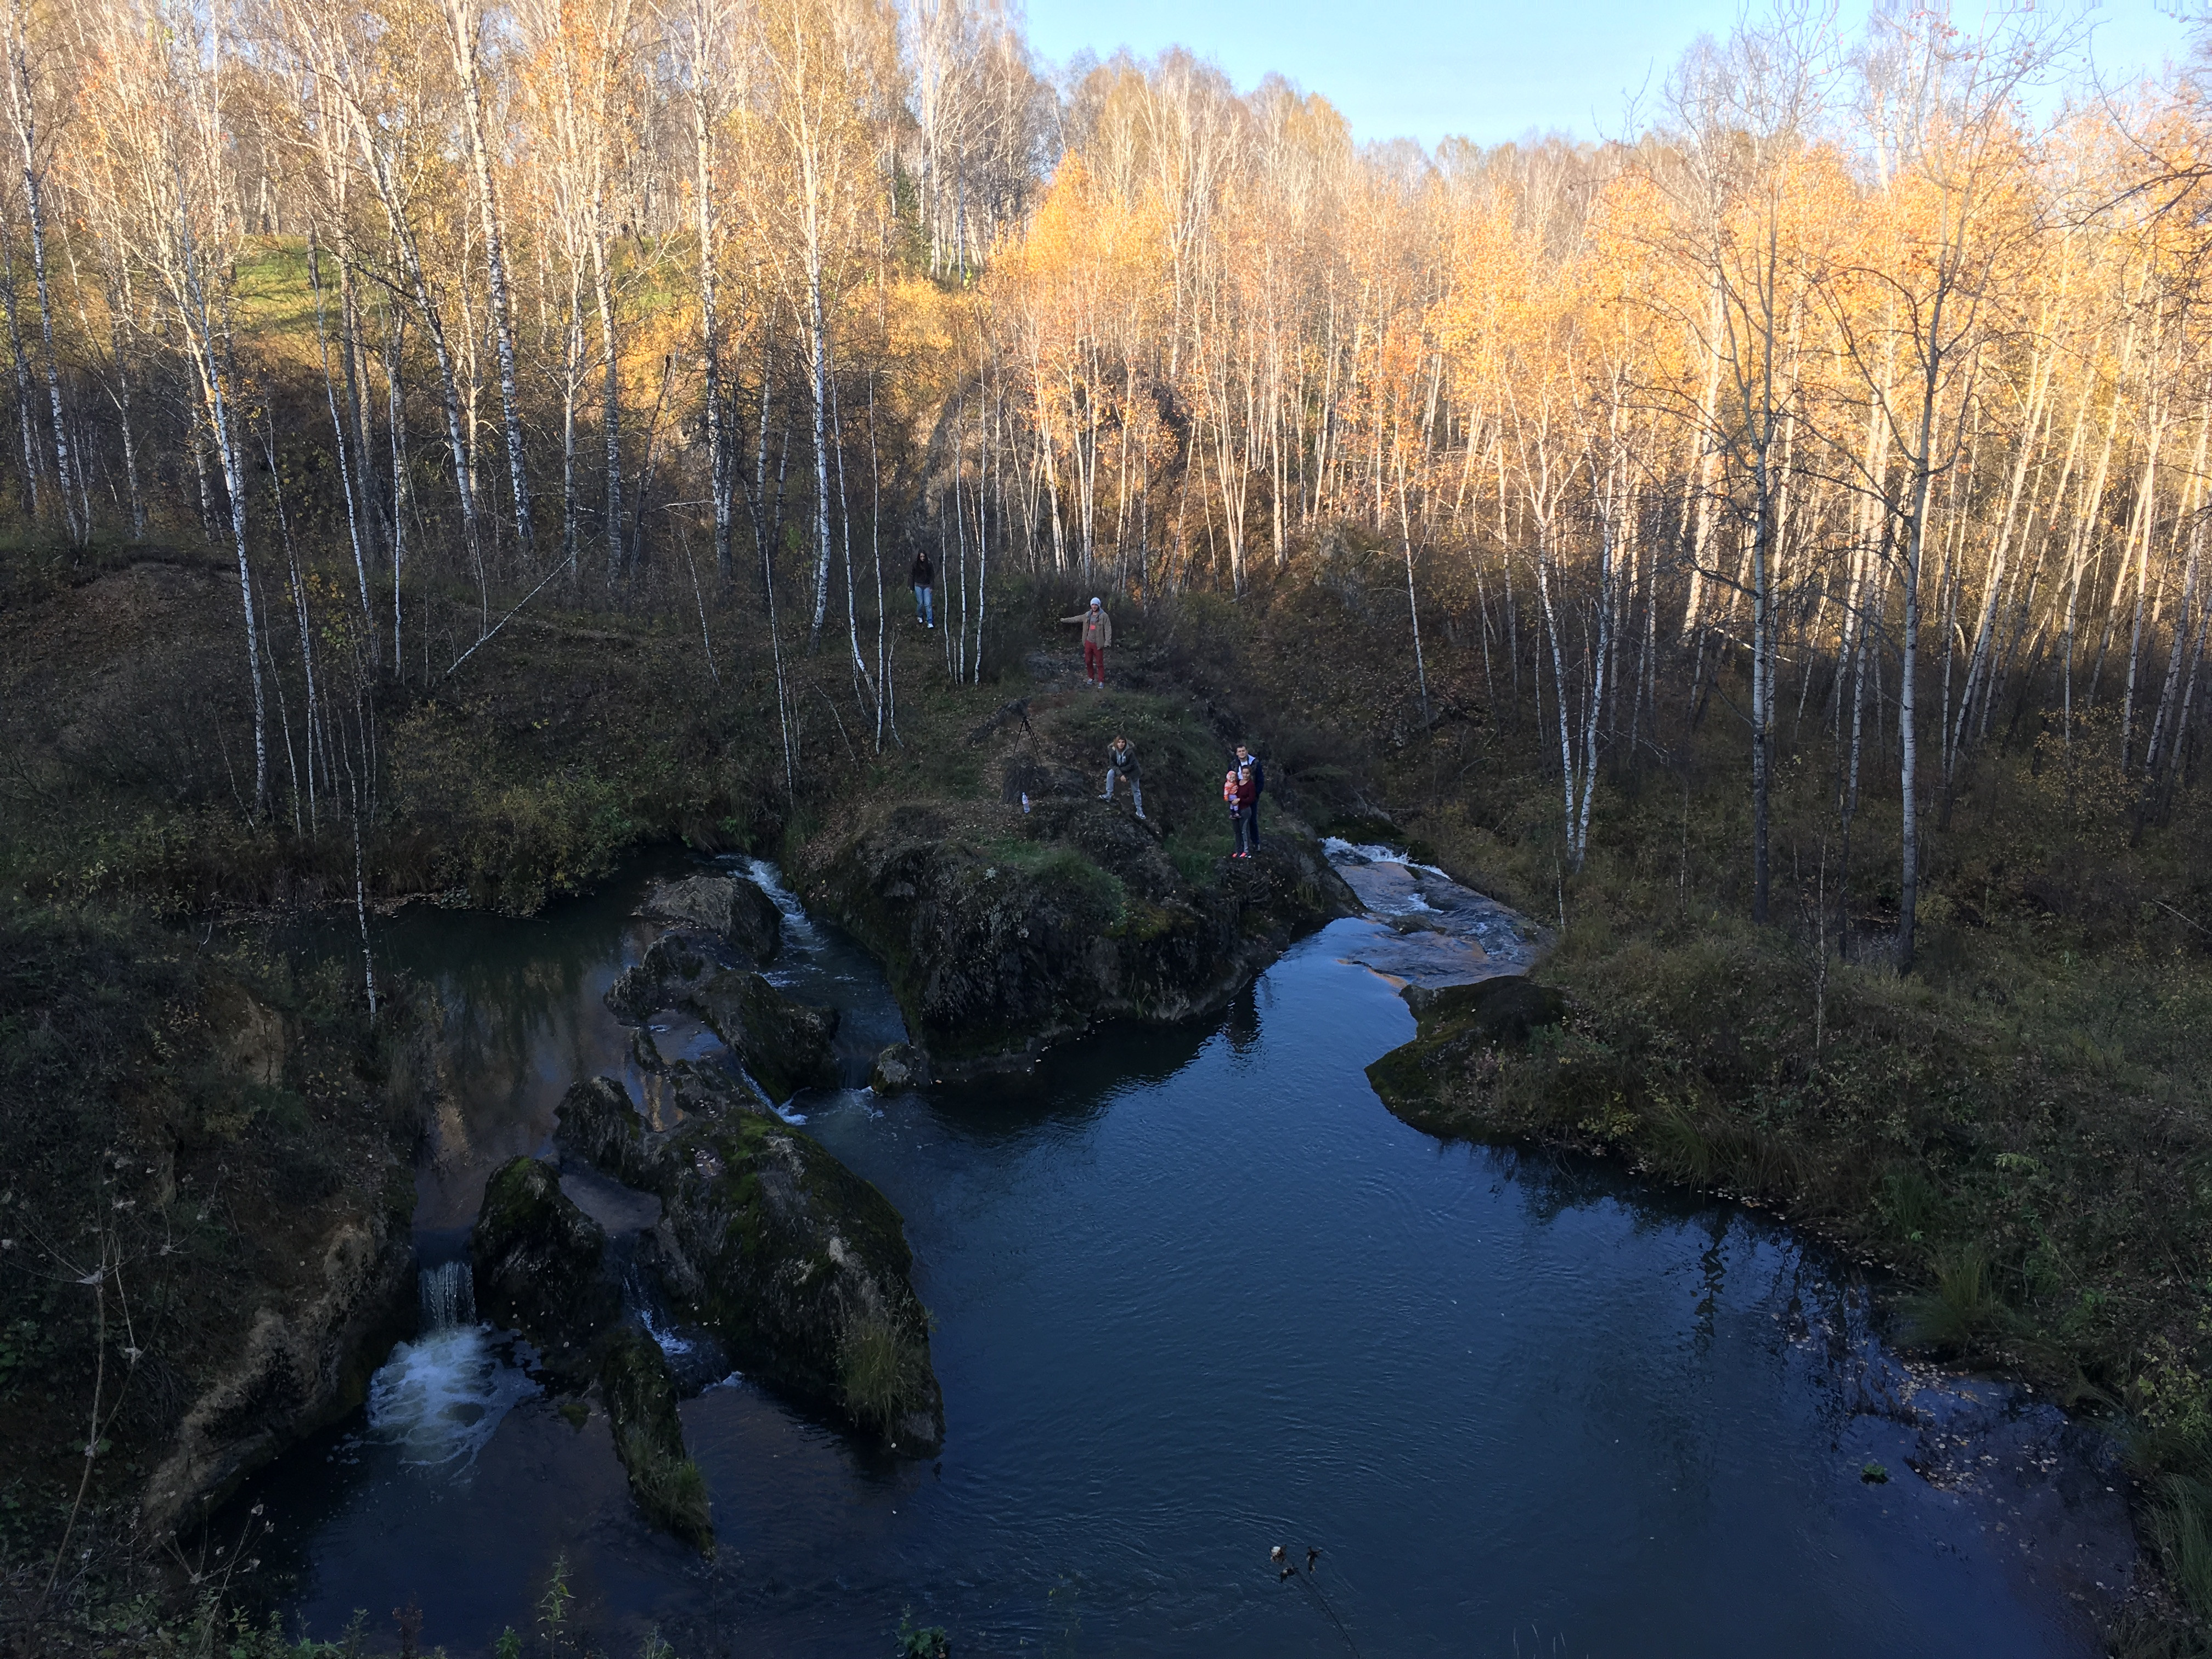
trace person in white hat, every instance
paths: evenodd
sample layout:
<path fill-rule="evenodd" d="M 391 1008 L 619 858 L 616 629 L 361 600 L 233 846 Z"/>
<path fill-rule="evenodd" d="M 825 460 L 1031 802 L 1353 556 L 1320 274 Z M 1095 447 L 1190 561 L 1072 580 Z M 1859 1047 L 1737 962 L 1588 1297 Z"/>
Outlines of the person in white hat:
<path fill-rule="evenodd" d="M 1105 653 L 1112 637 L 1111 622 L 1100 598 L 1093 596 L 1085 612 L 1060 619 L 1063 623 L 1082 623 L 1082 639 L 1086 683 L 1103 690 Z"/>

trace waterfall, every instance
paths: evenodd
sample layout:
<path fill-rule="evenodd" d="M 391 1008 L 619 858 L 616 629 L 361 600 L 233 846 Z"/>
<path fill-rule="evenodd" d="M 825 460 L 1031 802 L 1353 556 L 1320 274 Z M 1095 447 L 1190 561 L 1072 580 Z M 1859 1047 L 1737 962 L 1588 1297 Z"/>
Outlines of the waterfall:
<path fill-rule="evenodd" d="M 526 1372 L 501 1354 L 491 1333 L 477 1322 L 471 1265 L 457 1259 L 420 1272 L 417 1290 L 422 1334 L 414 1342 L 400 1342 L 370 1381 L 368 1402 L 369 1427 L 374 1437 L 396 1447 L 403 1464 L 466 1471 L 513 1406 L 538 1391 Z"/>
<path fill-rule="evenodd" d="M 477 1322 L 473 1297 L 472 1269 L 467 1260 L 455 1260 L 421 1271 L 418 1276 L 418 1297 L 422 1331 L 427 1334 L 473 1326 Z"/>

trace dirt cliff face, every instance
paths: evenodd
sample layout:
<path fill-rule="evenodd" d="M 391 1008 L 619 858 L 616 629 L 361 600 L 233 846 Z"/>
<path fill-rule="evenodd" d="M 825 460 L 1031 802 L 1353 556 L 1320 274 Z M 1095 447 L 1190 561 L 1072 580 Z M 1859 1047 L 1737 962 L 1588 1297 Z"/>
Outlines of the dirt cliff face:
<path fill-rule="evenodd" d="M 289 1304 L 274 1297 L 257 1307 L 234 1366 L 215 1376 L 185 1414 L 167 1453 L 147 1482 L 142 1513 L 154 1534 L 165 1535 L 299 1439 L 361 1403 L 372 1373 L 414 1300 L 414 1253 L 403 1211 L 385 1211 L 334 1230 L 321 1255 L 319 1291 Z"/>
<path fill-rule="evenodd" d="M 410 1152 L 434 1089 L 434 1007 L 396 984 L 373 1023 L 348 975 L 289 966 L 246 939 L 170 932 L 138 917 L 88 907 L 15 907 L 0 912 L 0 1089 L 10 1172 L 1 1186 L 0 1479 L 33 1517 L 68 1509 L 82 1480 L 88 1506 L 140 1510 L 147 1538 L 160 1540 L 294 1440 L 359 1402 L 372 1370 L 415 1307 Z M 94 1413 L 99 1427 L 89 1469 L 82 1449 Z"/>

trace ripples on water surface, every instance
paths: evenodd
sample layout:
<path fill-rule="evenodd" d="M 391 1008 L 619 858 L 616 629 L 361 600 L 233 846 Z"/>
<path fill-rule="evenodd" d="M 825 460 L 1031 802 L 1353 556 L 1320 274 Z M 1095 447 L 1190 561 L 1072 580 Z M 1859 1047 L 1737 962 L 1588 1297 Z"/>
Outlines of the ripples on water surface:
<path fill-rule="evenodd" d="M 905 1215 L 947 1404 L 943 1457 L 919 1466 L 887 1459 L 738 1379 L 686 1402 L 685 1431 L 713 1494 L 720 1553 L 710 1567 L 641 1525 L 598 1417 L 575 1429 L 540 1397 L 508 1400 L 465 1478 L 420 1466 L 357 1422 L 301 1449 L 260 1482 L 294 1551 L 298 1611 L 319 1633 L 419 1595 L 428 1641 L 476 1655 L 525 1610 L 554 1554 L 567 1552 L 601 1644 L 620 1653 L 653 1620 L 685 1658 L 884 1655 L 902 1608 L 952 1630 L 961 1654 L 1325 1655 L 1348 1650 L 1313 1600 L 1267 1568 L 1270 1545 L 1322 1548 L 1321 1583 L 1366 1656 L 2087 1655 L 2095 1646 L 2068 1592 L 2124 1571 L 2118 1500 L 2085 1466 L 2057 1469 L 2072 1504 L 1993 1479 L 1948 1491 L 1908 1473 L 1926 1446 L 1905 1400 L 1916 1384 L 1866 1336 L 1864 1305 L 1780 1231 L 1730 1207 L 1656 1200 L 1601 1171 L 1432 1140 L 1392 1119 L 1364 1083 L 1364 1065 L 1412 1034 L 1411 1017 L 1369 963 L 1389 943 L 1376 922 L 1341 921 L 1296 947 L 1218 1023 L 1173 1031 L 1113 1032 L 1049 1054 L 1036 1075 L 885 1102 L 849 1092 L 801 1098 L 807 1129 L 878 1185 Z M 477 1087 L 494 1146 L 545 1135 L 568 1061 L 622 1048 L 596 997 L 640 939 L 623 927 L 632 890 L 531 925 L 446 916 L 492 1038 Z M 899 1034 L 878 975 L 835 930 L 809 923 L 775 975 L 795 994 L 844 1003 L 854 1053 Z M 1944 1411 L 2045 1435 L 2057 1419 L 1996 1389 L 1946 1392 Z M 442 1224 L 472 1214 L 489 1150 L 434 1176 Z M 503 972 L 528 993 L 503 1025 L 494 987 Z M 1863 1483 L 1869 1459 L 1895 1478 Z"/>

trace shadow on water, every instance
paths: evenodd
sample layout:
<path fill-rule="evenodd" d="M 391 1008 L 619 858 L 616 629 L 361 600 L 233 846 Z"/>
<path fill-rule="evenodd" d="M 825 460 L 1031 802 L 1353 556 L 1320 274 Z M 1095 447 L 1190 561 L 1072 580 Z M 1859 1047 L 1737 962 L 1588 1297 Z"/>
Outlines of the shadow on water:
<path fill-rule="evenodd" d="M 2095 1449 L 2050 1407 L 2012 1391 L 1912 1373 L 1875 1340 L 1865 1287 L 1753 1212 L 1642 1191 L 1617 1171 L 1583 1161 L 1431 1140 L 1382 1110 L 1362 1068 L 1413 1030 L 1393 981 L 1498 970 L 1528 944 L 1511 916 L 1426 872 L 1379 870 L 1401 916 L 1342 921 L 1295 948 L 1218 1018 L 1167 1030 L 1111 1029 L 1046 1052 L 1032 1071 L 884 1100 L 851 1088 L 801 1097 L 791 1115 L 899 1207 L 914 1250 L 948 1416 L 942 1457 L 903 1462 L 735 1376 L 684 1403 L 685 1435 L 713 1495 L 719 1555 L 707 1565 L 639 1521 L 597 1413 L 574 1425 L 534 1388 L 518 1346 L 454 1313 L 394 1353 L 371 1408 L 289 1454 L 249 1490 L 281 1524 L 289 1609 L 320 1634 L 419 1595 L 429 1643 L 477 1656 L 526 1611 L 555 1554 L 569 1559 L 592 1644 L 618 1654 L 655 1623 L 684 1658 L 888 1655 L 902 1611 L 953 1631 L 957 1650 L 1281 1656 L 1346 1650 L 1303 1585 L 1277 1579 L 1267 1547 L 1319 1546 L 1328 1602 L 1367 1655 L 1506 1655 L 1535 1627 L 1576 1655 L 2082 1655 L 2095 1650 L 2084 1605 L 2129 1571 L 2125 1512 Z M 423 1237 L 465 1216 L 495 1149 L 536 1150 L 570 1076 L 621 1060 L 598 994 L 644 938 L 629 921 L 642 873 L 526 935 L 482 918 L 435 918 L 418 943 L 480 1052 L 456 1058 L 456 1122 L 424 1181 Z M 849 940 L 799 914 L 781 889 L 791 941 L 772 975 L 790 993 L 845 1010 L 848 1077 L 902 1030 L 880 975 Z M 443 1462 L 410 1454 L 410 1433 L 473 1449 Z M 1481 922 L 1484 956 L 1431 925 Z"/>

